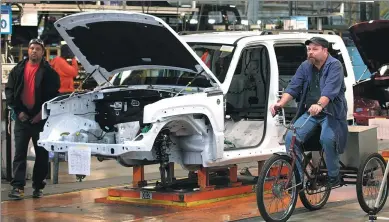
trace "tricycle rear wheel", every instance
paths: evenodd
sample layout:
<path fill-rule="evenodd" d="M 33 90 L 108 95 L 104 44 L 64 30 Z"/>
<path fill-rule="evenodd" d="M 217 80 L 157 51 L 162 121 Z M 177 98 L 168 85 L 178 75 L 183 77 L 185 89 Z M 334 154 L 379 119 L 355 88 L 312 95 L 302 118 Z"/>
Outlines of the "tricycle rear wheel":
<path fill-rule="evenodd" d="M 321 209 L 327 202 L 329 198 L 331 191 L 327 186 L 325 181 L 320 180 L 318 177 L 319 176 L 325 177 L 320 174 L 319 175 L 315 174 L 315 173 L 318 167 L 319 168 L 321 163 L 318 163 L 318 166 L 313 166 L 308 163 L 310 163 L 312 159 L 312 155 L 307 155 L 305 160 L 304 163 L 306 171 L 310 174 L 311 177 L 312 173 L 316 178 L 311 180 L 312 181 L 305 182 L 308 180 L 304 180 L 304 183 L 306 183 L 305 189 L 303 191 L 299 192 L 300 199 L 306 209 L 311 210 L 311 211 Z M 305 173 L 304 176 L 306 176 Z"/>
<path fill-rule="evenodd" d="M 367 213 L 374 211 L 377 213 L 382 209 L 385 204 L 388 194 L 388 182 L 385 186 L 377 209 L 374 208 L 375 204 L 378 194 L 383 178 L 386 166 L 386 162 L 384 158 L 380 154 L 376 153 L 372 153 L 361 163 L 358 169 L 356 188 L 357 195 L 358 201 L 362 209 Z M 375 192 L 372 194 L 369 192 L 371 191 Z M 364 195 L 368 192 L 367 196 Z"/>

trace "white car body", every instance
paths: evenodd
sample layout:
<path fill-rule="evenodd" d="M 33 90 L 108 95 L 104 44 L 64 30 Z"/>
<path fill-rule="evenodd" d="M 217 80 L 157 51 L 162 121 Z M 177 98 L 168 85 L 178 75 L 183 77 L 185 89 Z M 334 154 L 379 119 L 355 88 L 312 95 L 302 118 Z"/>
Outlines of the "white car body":
<path fill-rule="evenodd" d="M 262 35 L 258 32 L 232 32 L 197 34 L 180 36 L 158 17 L 137 13 L 101 11 L 71 15 L 57 21 L 55 26 L 88 73 L 93 73 L 92 77 L 101 85 L 91 92 L 75 94 L 68 98 L 57 97 L 43 105 L 43 118 L 48 119 L 37 143 L 49 151 L 60 152 L 67 152 L 69 147 L 86 146 L 90 147 L 93 155 L 116 158 L 125 166 L 154 164 L 158 162 L 156 142 L 163 128 L 173 142 L 165 151 L 169 157 L 169 162 L 175 162 L 190 170 L 196 169 L 200 166 L 207 167 L 219 166 L 264 160 L 274 153 L 285 151 L 285 145 L 281 142 L 285 131 L 277 117 L 272 117 L 268 107 L 279 99 L 280 83 L 278 61 L 274 45 L 285 44 L 300 44 L 304 49 L 304 42 L 313 36 L 322 36 L 337 47 L 343 59 L 347 74 L 346 80 L 348 108 L 348 119 L 353 120 L 353 86 L 355 79 L 350 59 L 346 48 L 341 38 L 335 35 L 322 35 L 302 33 L 270 35 Z M 152 50 L 154 42 L 134 42 L 134 39 L 128 39 L 129 47 L 138 47 L 140 51 L 129 50 L 129 59 L 132 63 L 126 67 L 118 67 L 114 70 L 109 70 L 101 64 L 90 63 L 87 56 L 82 53 L 87 51 L 80 47 L 82 41 L 68 35 L 78 33 L 72 28 L 79 27 L 83 28 L 79 37 L 92 30 L 87 23 L 103 22 L 107 21 L 145 27 L 162 30 L 160 35 L 151 38 L 161 42 L 158 38 L 169 39 L 175 52 L 180 51 L 180 55 L 169 54 L 169 48 L 159 44 Z M 105 132 L 96 119 L 96 100 L 105 102 L 108 96 L 142 89 L 171 95 L 144 106 L 142 115 L 139 119 L 115 125 L 117 132 Z M 210 86 L 205 88 L 168 85 L 133 85 L 113 87 L 107 82 L 108 78 L 122 71 L 166 68 L 195 74 L 204 71 L 203 77 L 208 79 Z M 221 52 L 232 56 L 223 82 L 218 79 L 189 45 L 217 45 Z M 139 101 L 132 99 L 122 103 L 118 102 L 111 105 L 117 114 L 127 109 L 142 105 Z M 250 79 L 232 79 L 243 51 L 248 63 L 242 63 L 242 78 L 250 75 Z M 158 64 L 143 64 L 147 62 L 153 62 L 152 58 L 145 58 L 137 64 L 137 53 L 143 52 L 157 53 L 155 60 L 164 61 Z M 117 37 L 111 41 L 106 41 L 110 36 L 94 36 L 105 44 L 121 40 L 119 31 L 110 35 Z M 191 58 L 190 66 L 184 61 L 178 62 L 162 59 L 168 55 L 157 56 L 158 53 L 165 53 L 178 61 L 180 57 Z M 92 45 L 101 54 L 106 53 L 106 59 L 113 57 L 106 48 L 101 49 L 100 45 Z M 227 104 L 233 104 L 239 120 L 234 119 L 227 108 Z M 261 84 L 259 73 L 266 75 L 266 84 Z M 249 89 L 243 85 L 246 81 L 257 85 Z M 296 70 L 284 78 L 284 82 L 289 80 Z M 247 106 L 255 107 L 253 112 L 244 110 Z M 253 61 L 257 62 L 258 71 L 252 68 Z M 267 96 L 259 93 L 254 90 L 265 90 Z M 140 30 L 132 34 L 143 36 Z M 150 130 L 145 130 L 146 124 L 151 124 Z M 118 56 L 113 62 L 123 61 Z M 257 60 L 253 59 L 254 55 L 261 55 Z M 230 90 L 239 90 L 234 95 Z M 251 74 L 243 73 L 247 70 L 251 70 Z M 246 105 L 245 99 L 249 99 L 249 105 Z M 118 49 L 118 54 L 122 53 L 122 49 Z M 96 62 L 99 57 L 92 57 Z M 139 133 L 139 126 L 144 131 Z M 177 66 L 166 66 L 171 63 Z"/>

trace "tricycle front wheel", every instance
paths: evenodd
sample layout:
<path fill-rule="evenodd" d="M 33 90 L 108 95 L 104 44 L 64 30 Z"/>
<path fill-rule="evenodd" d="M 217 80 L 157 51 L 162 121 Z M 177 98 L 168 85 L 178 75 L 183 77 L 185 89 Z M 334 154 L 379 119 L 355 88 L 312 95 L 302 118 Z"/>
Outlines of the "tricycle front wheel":
<path fill-rule="evenodd" d="M 266 221 L 275 222 L 283 222 L 288 220 L 294 211 L 298 196 L 297 183 L 298 172 L 296 166 L 292 170 L 291 163 L 291 157 L 284 155 L 274 155 L 266 161 L 259 174 L 256 188 L 257 204 L 260 214 Z M 288 182 L 289 172 L 292 172 L 291 177 Z"/>

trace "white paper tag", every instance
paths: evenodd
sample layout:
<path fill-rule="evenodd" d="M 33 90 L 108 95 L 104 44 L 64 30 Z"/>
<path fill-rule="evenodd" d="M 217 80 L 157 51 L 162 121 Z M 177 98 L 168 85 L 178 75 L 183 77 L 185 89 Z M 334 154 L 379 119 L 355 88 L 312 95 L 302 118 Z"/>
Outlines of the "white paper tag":
<path fill-rule="evenodd" d="M 91 149 L 90 147 L 82 146 L 78 146 L 74 147 L 69 147 L 68 152 L 68 168 L 69 174 L 71 174 L 90 175 L 91 161 Z"/>
<path fill-rule="evenodd" d="M 140 191 L 140 199 L 150 199 L 151 201 L 152 197 L 152 192 L 148 191 Z"/>

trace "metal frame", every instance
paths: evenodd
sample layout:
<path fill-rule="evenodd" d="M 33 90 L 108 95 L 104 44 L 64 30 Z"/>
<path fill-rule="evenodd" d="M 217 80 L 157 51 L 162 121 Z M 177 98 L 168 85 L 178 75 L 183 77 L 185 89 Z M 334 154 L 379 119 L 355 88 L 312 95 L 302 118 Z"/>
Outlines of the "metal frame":
<path fill-rule="evenodd" d="M 132 187 L 126 187 L 112 188 L 108 190 L 108 197 L 94 199 L 98 203 L 129 203 L 170 207 L 190 207 L 217 202 L 234 198 L 250 196 L 255 194 L 255 182 L 257 177 L 248 172 L 244 174 L 238 179 L 237 165 L 231 165 L 223 167 L 201 167 L 194 171 L 190 171 L 188 178 L 178 179 L 174 178 L 174 163 L 170 162 L 169 165 L 170 174 L 167 179 L 173 182 L 166 186 L 159 186 L 159 182 L 152 183 L 148 184 L 144 177 L 144 166 L 133 166 L 133 176 Z M 258 162 L 258 172 L 260 171 L 264 161 Z M 211 176 L 210 172 L 216 172 L 215 177 Z M 228 183 L 225 182 L 228 177 Z"/>
<path fill-rule="evenodd" d="M 336 35 L 336 32 L 332 30 L 278 30 L 264 29 L 258 31 L 258 35 L 269 35 L 282 34 L 286 34 L 291 33 L 289 34 L 297 33 L 301 33 L 320 34 L 325 34 Z M 180 35 L 200 34 L 207 33 L 211 33 L 224 32 L 226 31 L 208 30 L 202 30 L 200 31 L 182 31 L 177 33 Z M 228 32 L 243 32 L 240 30 L 234 30 L 236 31 L 231 30 Z M 252 31 L 250 32 L 254 32 L 256 31 Z"/>
<path fill-rule="evenodd" d="M 198 8 L 174 7 L 162 7 L 152 6 L 148 7 L 136 6 L 125 6 L 127 5 L 120 6 L 102 5 L 80 4 L 50 4 L 40 3 L 38 4 L 27 4 L 23 5 L 23 10 L 45 11 L 54 12 L 82 12 L 102 10 L 116 10 L 138 12 L 144 12 L 152 14 L 171 14 L 175 15 L 183 13 L 195 12 L 199 11 Z M 12 8 L 12 11 L 19 11 L 19 8 Z"/>

